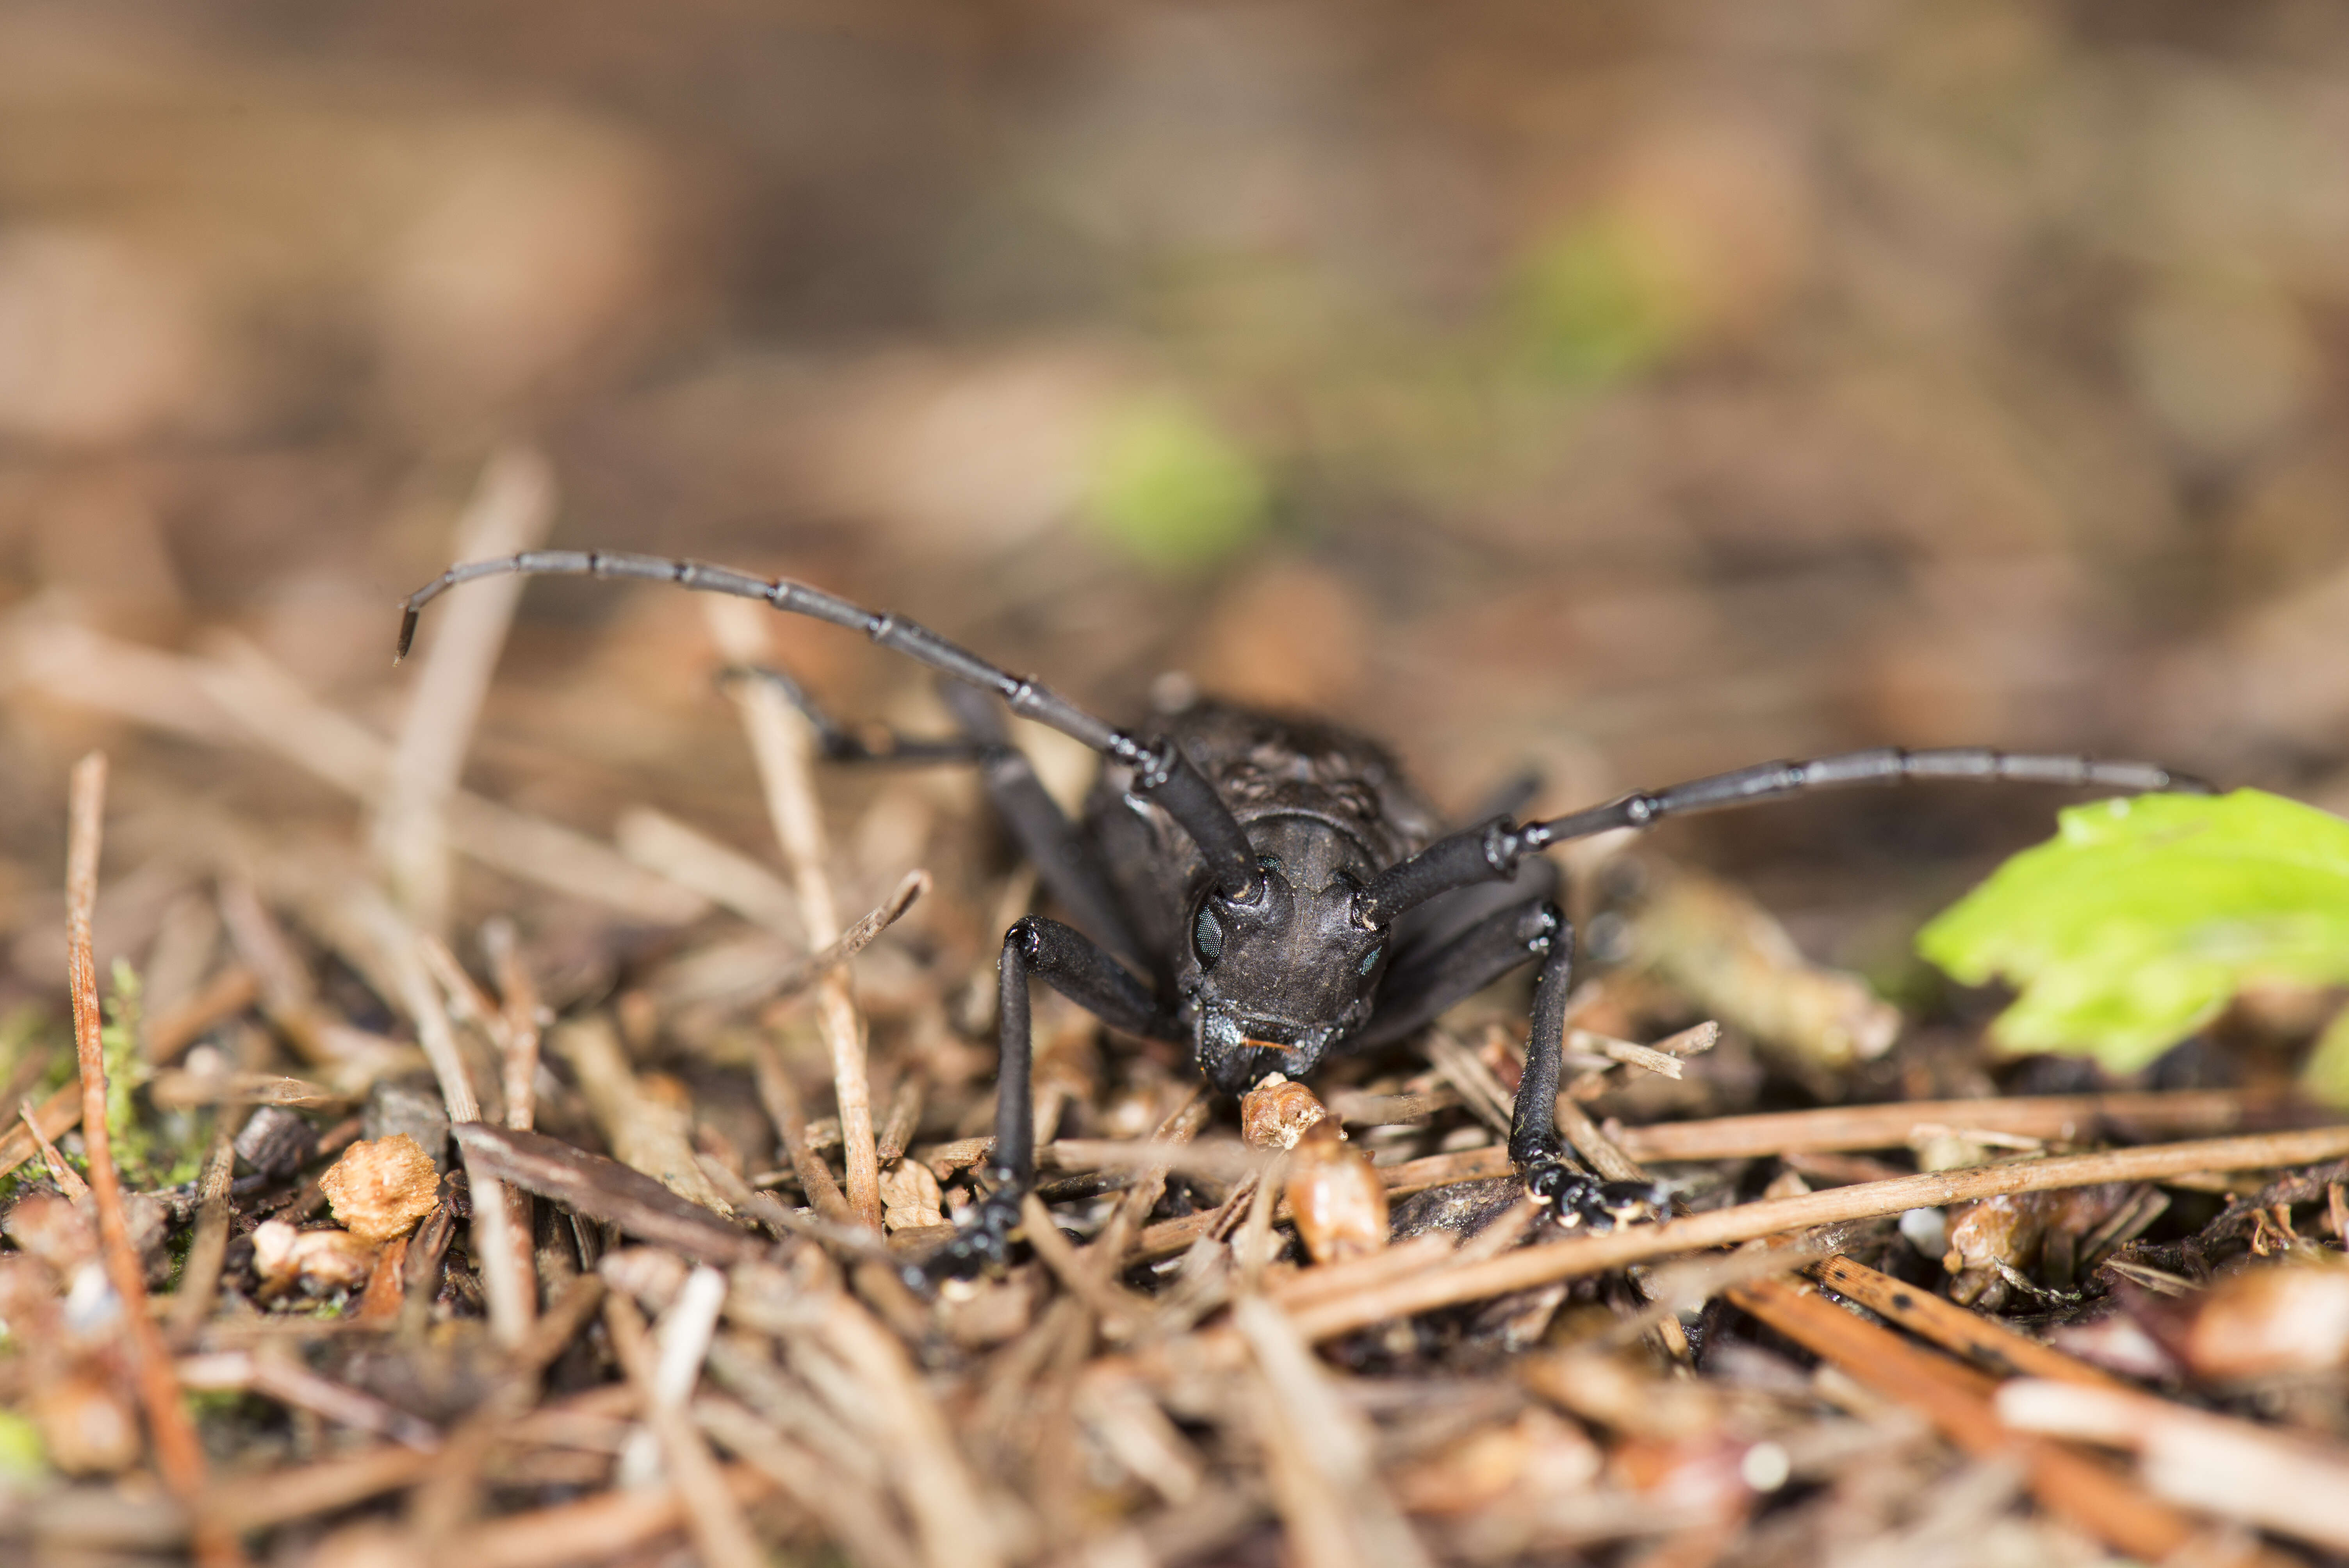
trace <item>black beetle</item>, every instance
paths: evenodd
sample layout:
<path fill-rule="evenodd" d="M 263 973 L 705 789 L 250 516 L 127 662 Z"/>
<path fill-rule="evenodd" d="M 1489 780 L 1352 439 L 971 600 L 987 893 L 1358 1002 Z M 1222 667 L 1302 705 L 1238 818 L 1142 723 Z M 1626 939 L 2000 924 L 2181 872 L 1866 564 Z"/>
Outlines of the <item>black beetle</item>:
<path fill-rule="evenodd" d="M 1329 1056 L 1396 1041 L 1519 965 L 1539 963 L 1526 1065 L 1515 1103 L 1509 1153 L 1529 1192 L 1568 1222 L 1606 1227 L 1619 1212 L 1658 1197 L 1643 1186 L 1601 1182 L 1568 1158 L 1555 1119 L 1574 934 L 1555 902 L 1557 871 L 1539 851 L 1580 837 L 1821 788 L 1927 779 L 2013 781 L 2144 791 L 2208 788 L 2154 765 L 1969 748 L 1878 749 L 1751 767 L 1520 826 L 1502 813 L 1450 833 L 1380 745 L 1338 727 L 1212 703 L 1195 704 L 1145 741 L 913 623 L 798 583 L 691 562 L 616 552 L 543 551 L 457 565 L 406 600 L 398 650 L 407 654 L 421 608 L 447 589 L 482 576 L 512 573 L 636 579 L 748 598 L 854 630 L 943 674 L 966 738 L 874 747 L 807 708 L 831 757 L 843 760 L 968 760 L 979 766 L 992 799 L 1047 887 L 1085 930 L 1031 913 L 1007 931 L 1001 955 L 998 1120 L 989 1190 L 958 1235 L 928 1261 L 930 1278 L 967 1274 L 1003 1259 L 1034 1176 L 1029 979 L 1040 978 L 1119 1030 L 1185 1043 L 1216 1088 L 1237 1096 L 1277 1072 L 1299 1079 Z M 1046 794 L 983 694 L 1093 748 L 1104 763 L 1081 821 L 1071 823 Z M 1469 890 L 1513 882 L 1499 904 Z"/>

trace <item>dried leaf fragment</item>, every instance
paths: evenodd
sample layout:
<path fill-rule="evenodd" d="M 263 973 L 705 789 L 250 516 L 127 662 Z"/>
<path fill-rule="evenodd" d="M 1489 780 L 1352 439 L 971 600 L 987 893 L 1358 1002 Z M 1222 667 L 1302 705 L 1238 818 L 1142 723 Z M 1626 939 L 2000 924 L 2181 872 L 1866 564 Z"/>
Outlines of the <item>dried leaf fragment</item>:
<path fill-rule="evenodd" d="M 2324 1372 L 2349 1362 L 2349 1268 L 2334 1264 L 2289 1264 L 2245 1269 L 2214 1286 L 2199 1303 L 2178 1346 L 2188 1366 L 2200 1378 L 2223 1382 L 2284 1374 Z"/>
<path fill-rule="evenodd" d="M 254 1266 L 266 1294 L 279 1295 L 298 1285 L 316 1294 L 358 1289 L 370 1278 L 377 1250 L 376 1245 L 347 1231 L 329 1229 L 298 1231 L 284 1221 L 272 1220 L 253 1231 Z"/>
<path fill-rule="evenodd" d="M 1295 1145 L 1287 1184 L 1287 1195 L 1299 1233 L 1313 1260 L 1319 1264 L 1384 1250 L 1390 1236 L 1389 1199 L 1381 1177 L 1358 1148 L 1346 1141 L 1335 1118 L 1326 1118 L 1312 1124 Z"/>
<path fill-rule="evenodd" d="M 1899 1009 L 1876 995 L 1860 977 L 1814 964 L 1802 954 L 1782 924 L 1738 888 L 1692 872 L 1678 871 L 1661 875 L 1631 924 L 1634 961 L 1723 1021 L 1744 1030 L 1781 1053 L 1814 1068 L 1839 1071 L 1882 1055 L 1894 1042 L 1902 1022 Z"/>
<path fill-rule="evenodd" d="M 135 1416 L 123 1398 L 104 1381 L 78 1370 L 43 1387 L 32 1397 L 30 1412 L 37 1427 L 48 1459 L 61 1470 L 73 1475 L 111 1474 L 128 1470 L 140 1456 L 140 1434 Z"/>
<path fill-rule="evenodd" d="M 1261 1149 L 1293 1150 L 1307 1130 L 1330 1114 L 1311 1089 L 1274 1072 L 1242 1097 L 1241 1108 L 1243 1138 L 1250 1146 Z"/>
<path fill-rule="evenodd" d="M 942 1187 L 929 1168 L 916 1161 L 900 1159 L 884 1169 L 879 1176 L 879 1189 L 884 1208 L 884 1228 L 890 1233 L 945 1223 Z"/>
<path fill-rule="evenodd" d="M 380 1243 L 406 1234 L 437 1206 L 440 1173 L 430 1155 L 408 1133 L 396 1133 L 381 1139 L 354 1143 L 318 1181 L 333 1212 L 353 1235 L 371 1243 Z"/>
<path fill-rule="evenodd" d="M 1484 1428 L 1433 1456 L 1403 1469 L 1394 1479 L 1398 1500 L 1407 1512 L 1461 1517 L 1486 1509 L 1516 1490 L 1525 1491 L 1530 1500 L 1582 1491 L 1599 1478 L 1605 1461 L 1600 1449 L 1578 1425 L 1538 1407 L 1525 1411 L 1512 1423 Z"/>
<path fill-rule="evenodd" d="M 2133 1194 L 2127 1183 L 2104 1183 L 2083 1188 L 1999 1195 L 1961 1205 L 1950 1211 L 1944 1269 L 1955 1276 L 1949 1295 L 1962 1305 L 1982 1303 L 1992 1310 L 2005 1300 L 2002 1267 L 2025 1273 L 2038 1262 L 2050 1233 L 2085 1234 L 2104 1222 Z"/>

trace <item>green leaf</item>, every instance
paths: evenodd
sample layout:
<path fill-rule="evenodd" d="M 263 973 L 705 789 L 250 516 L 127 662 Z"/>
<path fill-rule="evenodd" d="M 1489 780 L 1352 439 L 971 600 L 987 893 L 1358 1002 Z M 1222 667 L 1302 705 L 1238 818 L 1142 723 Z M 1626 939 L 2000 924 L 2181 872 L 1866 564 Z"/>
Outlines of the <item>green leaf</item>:
<path fill-rule="evenodd" d="M 1959 980 L 1975 985 L 2004 978 L 2021 995 L 1992 1026 L 1995 1038 L 2010 1051 L 2089 1054 L 2116 1072 L 2135 1070 L 2216 1016 L 2243 985 L 2264 982 L 2323 985 L 2349 982 L 2349 821 L 2301 803 L 2247 789 L 2221 797 L 2155 794 L 2066 809 L 2056 839 L 2018 855 L 1919 934 L 1919 952 Z"/>

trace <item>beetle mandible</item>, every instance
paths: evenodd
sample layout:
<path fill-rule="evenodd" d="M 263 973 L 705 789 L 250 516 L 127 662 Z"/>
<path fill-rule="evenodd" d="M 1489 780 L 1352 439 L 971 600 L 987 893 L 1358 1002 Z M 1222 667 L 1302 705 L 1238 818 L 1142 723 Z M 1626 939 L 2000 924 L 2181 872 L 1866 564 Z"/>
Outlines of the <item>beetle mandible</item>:
<path fill-rule="evenodd" d="M 1596 833 L 1826 788 L 1928 779 L 2009 781 L 2141 791 L 2208 789 L 2201 782 L 2151 764 L 1970 748 L 1878 749 L 1760 764 L 1521 825 L 1502 814 L 1449 831 L 1379 744 L 1336 726 L 1206 701 L 1187 708 L 1146 739 L 1105 722 L 1044 685 L 1012 674 L 918 624 L 803 584 L 685 560 L 604 552 L 540 551 L 456 565 L 405 600 L 398 654 L 408 653 L 421 609 L 452 586 L 498 573 L 644 580 L 750 599 L 855 631 L 940 673 L 965 738 L 870 748 L 793 693 L 835 760 L 969 760 L 1044 884 L 1078 925 L 1030 913 L 1007 931 L 1001 953 L 997 1130 L 987 1192 L 959 1231 L 925 1266 L 929 1279 L 969 1274 L 1005 1259 L 1036 1169 L 1030 1082 L 1030 980 L 1040 979 L 1116 1029 L 1186 1045 L 1216 1089 L 1237 1097 L 1277 1073 L 1300 1079 L 1330 1056 L 1394 1043 L 1518 966 L 1539 965 L 1508 1150 L 1527 1191 L 1565 1222 L 1605 1228 L 1626 1208 L 1660 1200 L 1649 1188 L 1600 1181 L 1570 1160 L 1555 1124 L 1574 936 L 1556 901 L 1557 868 L 1541 851 Z M 1008 737 L 991 698 L 1092 748 L 1103 766 L 1081 822 L 1067 820 Z M 1508 883 L 1497 906 L 1474 891 Z"/>

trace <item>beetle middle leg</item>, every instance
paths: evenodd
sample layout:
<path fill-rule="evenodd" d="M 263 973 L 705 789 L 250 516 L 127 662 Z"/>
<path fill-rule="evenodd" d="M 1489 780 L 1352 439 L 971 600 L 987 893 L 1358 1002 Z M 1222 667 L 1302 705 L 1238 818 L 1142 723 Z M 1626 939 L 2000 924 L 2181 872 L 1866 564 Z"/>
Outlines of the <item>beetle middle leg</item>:
<path fill-rule="evenodd" d="M 1562 919 L 1547 942 L 1535 991 L 1526 1062 L 1513 1109 L 1509 1153 L 1531 1196 L 1551 1205 L 1560 1224 L 1610 1229 L 1619 1218 L 1643 1210 L 1664 1211 L 1669 1196 L 1657 1183 L 1601 1181 L 1569 1160 L 1557 1127 L 1557 1103 L 1560 1087 L 1567 1003 L 1571 992 L 1574 933 Z"/>
<path fill-rule="evenodd" d="M 1021 1202 L 1035 1183 L 1035 1147 L 1030 980 L 1038 977 L 1109 1025 L 1124 1032 L 1163 1038 L 1180 1037 L 1180 1028 L 1153 992 L 1109 954 L 1071 926 L 1032 914 L 1014 923 L 1005 934 L 999 970 L 999 1056 L 995 1147 L 984 1174 L 990 1187 L 957 1236 L 928 1259 L 918 1271 L 926 1281 L 970 1275 L 1008 1260 L 1009 1235 L 1019 1225 Z"/>
<path fill-rule="evenodd" d="M 1359 1038 L 1360 1047 L 1371 1047 L 1404 1037 L 1457 1003 L 1529 961 L 1540 962 L 1525 1066 L 1514 1108 L 1509 1152 L 1531 1195 L 1554 1206 L 1560 1222 L 1607 1229 L 1619 1213 L 1644 1206 L 1661 1208 L 1662 1195 L 1647 1183 L 1603 1182 L 1572 1161 L 1557 1130 L 1556 1103 L 1560 1083 L 1567 1003 L 1572 985 L 1574 930 L 1555 903 L 1542 898 L 1506 907 L 1473 923 L 1452 940 L 1390 970 L 1376 1015 Z"/>

